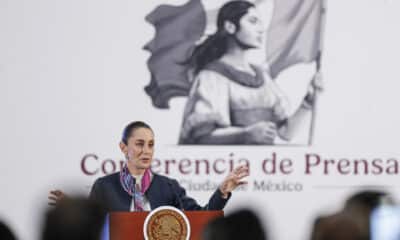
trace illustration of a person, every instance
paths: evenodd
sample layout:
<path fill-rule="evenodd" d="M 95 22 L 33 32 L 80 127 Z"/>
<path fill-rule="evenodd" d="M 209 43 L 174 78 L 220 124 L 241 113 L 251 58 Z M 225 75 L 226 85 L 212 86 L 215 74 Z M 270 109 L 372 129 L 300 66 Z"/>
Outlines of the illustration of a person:
<path fill-rule="evenodd" d="M 299 108 L 293 113 L 289 115 L 288 99 L 285 95 L 271 78 L 267 68 L 252 64 L 246 59 L 247 50 L 260 48 L 264 41 L 265 29 L 254 4 L 246 1 L 232 1 L 223 5 L 218 12 L 216 32 L 200 44 L 195 47 L 190 57 L 186 63 L 192 71 L 194 79 L 185 109 L 179 143 L 184 144 L 262 144 L 269 145 L 274 144 L 277 137 L 284 140 L 290 140 L 299 124 L 312 107 L 314 93 L 318 85 L 318 73 L 311 85 L 308 92 Z"/>

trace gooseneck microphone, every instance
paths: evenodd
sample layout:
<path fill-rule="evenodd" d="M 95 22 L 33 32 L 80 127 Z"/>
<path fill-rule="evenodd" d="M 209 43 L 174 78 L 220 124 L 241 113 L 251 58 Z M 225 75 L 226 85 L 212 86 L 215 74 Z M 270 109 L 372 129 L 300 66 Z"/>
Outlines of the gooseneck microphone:
<path fill-rule="evenodd" d="M 135 211 L 136 207 L 137 207 L 136 204 L 136 180 L 137 179 L 133 178 L 133 187 L 134 185 L 132 195 L 133 205 L 133 209 L 131 209 L 131 211 Z"/>

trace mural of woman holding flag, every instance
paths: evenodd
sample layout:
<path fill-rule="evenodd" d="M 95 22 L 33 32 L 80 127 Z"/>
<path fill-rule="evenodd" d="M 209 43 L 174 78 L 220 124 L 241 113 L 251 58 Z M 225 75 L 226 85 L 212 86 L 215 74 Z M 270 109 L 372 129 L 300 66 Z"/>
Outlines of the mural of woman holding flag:
<path fill-rule="evenodd" d="M 146 17 L 147 21 L 155 26 L 156 31 L 155 38 L 144 47 L 152 53 L 147 63 L 151 74 L 151 82 L 145 89 L 153 101 L 153 105 L 160 108 L 168 108 L 168 100 L 174 96 L 188 96 L 183 116 L 181 131 L 179 137 L 179 144 L 250 144 L 272 145 L 277 144 L 290 144 L 292 139 L 302 129 L 304 135 L 305 124 L 311 127 L 308 135 L 309 145 L 312 139 L 315 116 L 315 103 L 317 90 L 322 89 L 319 70 L 321 51 L 321 37 L 324 5 L 322 0 L 268 0 L 246 1 L 241 0 L 227 1 L 190 0 L 183 6 L 160 5 Z M 278 85 L 280 72 L 298 63 L 310 63 L 317 62 L 317 70 L 313 77 L 308 76 L 300 87 L 294 85 L 289 88 L 296 90 L 294 95 Z M 266 56 L 255 64 L 248 57 L 250 50 L 266 50 Z M 273 2 L 273 6 L 259 12 L 261 6 Z M 265 28 L 265 16 L 270 16 L 271 22 Z M 215 31 L 210 31 L 209 26 L 217 26 Z M 305 78 L 295 75 L 299 79 Z"/>
<path fill-rule="evenodd" d="M 289 115 L 288 99 L 271 78 L 268 68 L 251 64 L 245 57 L 248 50 L 261 47 L 264 42 L 265 32 L 263 24 L 254 4 L 247 1 L 230 1 L 220 8 L 217 18 L 217 31 L 200 44 L 195 47 L 190 58 L 187 63 L 195 76 L 186 106 L 180 138 L 180 144 L 263 144 L 272 145 L 277 137 L 288 141 L 296 130 L 298 122 L 302 120 L 312 108 L 314 92 L 320 80 L 318 74 L 314 79 L 300 106 L 293 114 Z"/>

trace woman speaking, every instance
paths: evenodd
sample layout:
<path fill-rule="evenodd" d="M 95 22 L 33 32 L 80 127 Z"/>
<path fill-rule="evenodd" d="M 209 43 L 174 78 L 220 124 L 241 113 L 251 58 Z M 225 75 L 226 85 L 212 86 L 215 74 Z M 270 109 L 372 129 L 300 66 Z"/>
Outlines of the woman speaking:
<path fill-rule="evenodd" d="M 250 174 L 247 166 L 240 166 L 235 169 L 226 177 L 213 194 L 205 206 L 200 206 L 194 199 L 187 196 L 184 188 L 175 180 L 152 172 L 150 168 L 152 163 L 155 143 L 154 134 L 150 126 L 143 122 L 137 121 L 131 123 L 125 127 L 120 144 L 120 148 L 126 159 L 126 163 L 119 172 L 108 175 L 97 179 L 93 185 L 90 194 L 90 199 L 94 200 L 100 204 L 108 211 L 148 211 L 156 208 L 160 206 L 172 206 L 184 210 L 219 210 L 223 209 L 233 190 L 238 186 L 247 183 L 242 179 Z M 62 199 L 65 196 L 60 190 L 50 192 L 50 198 L 56 202 Z"/>

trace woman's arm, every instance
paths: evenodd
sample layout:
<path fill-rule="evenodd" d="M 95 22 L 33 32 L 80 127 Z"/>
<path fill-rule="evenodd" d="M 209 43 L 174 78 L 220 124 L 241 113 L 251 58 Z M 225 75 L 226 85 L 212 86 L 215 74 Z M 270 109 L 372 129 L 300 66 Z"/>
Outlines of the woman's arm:
<path fill-rule="evenodd" d="M 294 135 L 298 132 L 300 127 L 304 126 L 304 122 L 308 120 L 312 110 L 313 110 L 319 92 L 323 90 L 322 76 L 320 72 L 317 72 L 312 80 L 307 93 L 299 107 L 294 113 L 293 115 L 288 118 L 286 123 L 279 128 L 278 133 L 281 138 L 288 141 L 292 139 Z"/>
<path fill-rule="evenodd" d="M 286 123 L 281 126 L 278 131 L 278 135 L 283 139 L 287 141 L 290 141 L 293 137 L 299 130 L 301 128 L 305 125 L 304 124 L 309 118 L 308 116 L 310 115 L 312 106 L 308 106 L 304 103 L 303 103 L 292 116 L 287 119 Z"/>

